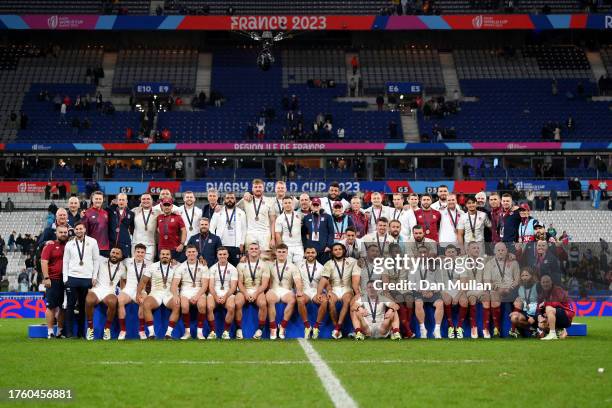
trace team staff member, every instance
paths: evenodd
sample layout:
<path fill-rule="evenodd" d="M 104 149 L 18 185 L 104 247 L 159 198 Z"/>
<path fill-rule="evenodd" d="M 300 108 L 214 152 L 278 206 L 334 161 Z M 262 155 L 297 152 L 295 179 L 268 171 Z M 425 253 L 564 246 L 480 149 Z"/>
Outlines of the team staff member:
<path fill-rule="evenodd" d="M 68 201 L 68 207 L 67 211 L 68 219 L 68 223 L 70 226 L 69 230 L 75 226 L 81 219 L 82 212 L 80 208 L 80 203 L 78 197 L 72 196 Z"/>
<path fill-rule="evenodd" d="M 538 306 L 539 316 L 539 325 L 541 329 L 548 330 L 548 334 L 541 340 L 551 340 L 562 339 L 566 337 L 567 333 L 566 329 L 571 326 L 575 313 L 568 298 L 567 292 L 560 287 L 554 284 L 554 283 L 549 275 L 543 275 L 540 280 L 542 292 L 538 300 L 540 302 Z"/>
<path fill-rule="evenodd" d="M 208 204 L 204 205 L 202 209 L 202 217 L 211 220 L 215 212 L 217 211 L 219 194 L 217 190 L 213 188 L 209 188 L 207 192 L 207 198 Z"/>
<path fill-rule="evenodd" d="M 109 227 L 109 219 L 107 211 L 103 209 L 104 197 L 103 193 L 100 191 L 96 191 L 91 194 L 91 201 L 92 207 L 86 210 L 81 221 L 86 231 L 88 236 L 96 240 L 101 256 L 108 257 L 110 246 L 108 231 Z"/>
<path fill-rule="evenodd" d="M 188 245 L 194 245 L 198 251 L 198 259 L 207 266 L 213 266 L 217 261 L 217 249 L 222 246 L 221 239 L 216 235 L 210 232 L 209 227 L 209 218 L 203 218 L 199 220 L 199 234 L 192 236 L 189 240 Z"/>
<path fill-rule="evenodd" d="M 235 267 L 240 262 L 240 255 L 244 250 L 245 241 L 247 237 L 247 216 L 244 211 L 236 207 L 236 195 L 232 192 L 225 193 L 224 206 L 219 212 L 215 213 L 211 221 L 210 226 L 211 230 L 220 238 L 222 244 L 229 254 L 229 262 Z"/>
<path fill-rule="evenodd" d="M 361 238 L 368 233 L 368 218 L 362 209 L 362 201 L 360 197 L 354 196 L 351 200 L 350 205 L 350 209 L 347 210 L 346 213 L 351 219 L 354 225 L 357 234 L 357 238 Z"/>
<path fill-rule="evenodd" d="M 116 200 L 117 204 L 110 206 L 108 210 L 109 218 L 109 230 L 110 246 L 120 248 L 124 257 L 131 257 L 131 236 L 134 230 L 134 213 L 127 208 L 128 199 L 126 194 L 121 193 L 117 195 Z"/>
<path fill-rule="evenodd" d="M 143 193 L 140 198 L 140 206 L 133 209 L 132 211 L 134 215 L 134 225 L 132 241 L 132 253 L 134 253 L 136 244 L 143 244 L 146 248 L 146 253 L 145 258 L 148 264 L 152 263 L 156 257 L 157 250 L 156 247 L 156 236 L 157 216 L 161 213 L 153 209 L 153 201 L 151 195 L 148 193 Z"/>
<path fill-rule="evenodd" d="M 311 213 L 306 216 L 303 221 L 302 232 L 302 241 L 305 247 L 314 247 L 317 251 L 317 260 L 323 265 L 329 258 L 329 253 L 334 242 L 334 236 L 333 221 L 330 215 L 321 210 L 321 202 L 319 198 L 313 198 L 311 204 Z"/>
<path fill-rule="evenodd" d="M 68 225 L 60 225 L 56 227 L 55 233 L 57 239 L 50 244 L 44 247 L 41 256 L 41 267 L 44 279 L 42 280 L 45 287 L 46 320 L 48 329 L 48 338 L 63 337 L 62 331 L 64 326 L 64 313 L 62 306 L 64 299 L 64 285 L 62 277 L 63 257 L 66 244 L 68 240 Z M 58 329 L 56 335 L 53 328 L 56 318 Z"/>
<path fill-rule="evenodd" d="M 422 226 L 425 233 L 425 237 L 431 239 L 436 242 L 439 242 L 439 231 L 441 216 L 440 212 L 431 208 L 432 199 L 430 194 L 424 194 L 421 198 L 421 208 L 415 211 L 415 215 L 417 224 Z"/>
<path fill-rule="evenodd" d="M 521 222 L 521 218 L 519 208 L 513 205 L 512 196 L 506 193 L 502 195 L 501 204 L 501 213 L 499 221 L 499 235 L 502 242 L 507 243 L 512 243 L 517 242 L 519 226 Z M 513 245 L 508 247 L 512 252 L 515 249 Z"/>
<path fill-rule="evenodd" d="M 75 309 L 78 303 L 79 310 L 78 317 L 78 327 L 77 336 L 82 336 L 84 326 L 86 298 L 88 291 L 92 286 L 93 283 L 94 273 L 98 272 L 100 251 L 96 240 L 90 236 L 86 236 L 86 229 L 84 223 L 78 223 L 75 227 L 75 239 L 66 244 L 64 251 L 62 270 L 63 281 L 66 288 L 67 305 L 65 319 L 65 325 L 66 337 L 73 337 L 73 329 Z"/>
<path fill-rule="evenodd" d="M 184 204 L 179 207 L 179 212 L 187 229 L 187 239 L 184 244 L 186 245 L 190 238 L 198 234 L 198 229 L 199 221 L 202 217 L 202 210 L 195 206 L 195 194 L 191 191 L 186 191 L 183 195 Z"/>
<path fill-rule="evenodd" d="M 56 212 L 56 219 L 54 224 L 45 228 L 38 241 L 38 249 L 42 248 L 45 244 L 49 243 L 56 239 L 56 229 L 60 226 L 64 226 L 70 230 L 70 226 L 68 222 L 68 214 L 66 210 L 60 207 Z"/>
<path fill-rule="evenodd" d="M 172 259 L 182 262 L 184 245 L 182 244 L 185 242 L 187 233 L 185 225 L 180 215 L 172 212 L 172 198 L 164 198 L 162 201 L 162 205 L 163 213 L 157 217 L 157 225 L 158 247 L 159 251 L 166 249 L 170 250 Z"/>
<path fill-rule="evenodd" d="M 354 225 L 351 217 L 348 216 L 344 211 L 341 202 L 338 201 L 333 204 L 333 215 L 332 215 L 334 231 L 334 242 L 338 242 L 343 241 L 346 237 L 346 232 L 348 227 L 354 227 Z"/>

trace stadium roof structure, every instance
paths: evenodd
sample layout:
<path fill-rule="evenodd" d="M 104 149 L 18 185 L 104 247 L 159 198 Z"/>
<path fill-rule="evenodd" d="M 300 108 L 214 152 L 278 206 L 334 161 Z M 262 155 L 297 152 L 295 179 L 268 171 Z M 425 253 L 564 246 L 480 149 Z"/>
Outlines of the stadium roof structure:
<path fill-rule="evenodd" d="M 0 15 L 0 29 L 10 30 L 171 30 L 230 31 L 260 30 L 283 31 L 287 30 L 304 31 L 373 31 L 414 30 L 532 30 L 536 31 L 551 30 L 612 30 L 612 14 L 490 14 L 438 15 L 378 16 L 334 15 L 276 15 L 190 16 L 94 15 L 64 14 L 60 15 L 31 14 L 29 15 Z"/>

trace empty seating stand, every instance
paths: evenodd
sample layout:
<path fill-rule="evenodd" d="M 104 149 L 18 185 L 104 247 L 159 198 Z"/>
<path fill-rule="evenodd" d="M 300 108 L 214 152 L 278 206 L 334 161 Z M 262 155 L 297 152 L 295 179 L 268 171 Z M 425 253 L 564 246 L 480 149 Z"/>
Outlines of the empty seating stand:
<path fill-rule="evenodd" d="M 123 50 L 119 52 L 113 80 L 113 93 L 130 93 L 135 82 L 167 82 L 171 83 L 175 92 L 179 94 L 193 94 L 195 90 L 198 64 L 198 51 L 194 49 L 138 49 L 134 50 Z"/>
<path fill-rule="evenodd" d="M 334 0 L 288 0 L 281 2 L 270 0 L 241 0 L 229 2 L 224 0 L 165 0 L 165 13 L 180 14 L 188 11 L 199 12 L 206 6 L 211 14 L 225 14 L 230 3 L 237 14 L 271 14 L 275 15 L 292 14 L 306 15 L 311 14 L 352 14 L 371 15 L 378 14 L 381 8 L 389 6 L 390 2 L 386 0 L 354 0 L 350 1 Z"/>
<path fill-rule="evenodd" d="M 384 92 L 386 82 L 393 81 L 419 82 L 424 85 L 426 93 L 444 93 L 444 82 L 439 57 L 437 50 L 412 48 L 396 48 L 394 49 L 369 49 L 361 50 L 359 54 L 361 73 L 363 77 L 364 89 L 366 93 L 374 94 Z"/>
<path fill-rule="evenodd" d="M 342 83 L 346 81 L 346 72 L 345 51 L 342 49 L 330 49 L 318 48 L 320 49 L 298 50 L 288 49 L 283 51 L 283 87 L 287 87 L 290 84 L 305 84 L 309 80 L 315 79 L 326 80 L 333 80 L 337 83 Z"/>
<path fill-rule="evenodd" d="M 149 14 L 150 6 L 150 0 L 121 0 L 115 4 L 109 10 L 105 10 L 102 0 L 80 0 L 76 1 L 62 0 L 3 0 L 0 4 L 0 14 L 101 14 L 104 12 L 116 12 L 121 8 L 126 8 L 129 14 Z"/>

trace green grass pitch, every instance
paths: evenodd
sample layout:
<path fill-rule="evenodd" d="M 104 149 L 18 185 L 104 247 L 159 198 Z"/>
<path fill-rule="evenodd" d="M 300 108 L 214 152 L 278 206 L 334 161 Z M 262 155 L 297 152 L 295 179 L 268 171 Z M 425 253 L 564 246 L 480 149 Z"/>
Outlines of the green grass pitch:
<path fill-rule="evenodd" d="M 147 407 L 188 407 L 212 405 L 219 407 L 325 407 L 334 406 L 298 341 L 163 341 L 89 342 L 74 340 L 28 340 L 27 325 L 43 321 L 0 319 L 0 389 L 71 388 L 75 394 L 72 402 L 0 402 L 4 406 Z M 612 407 L 612 318 L 583 318 L 575 320 L 588 324 L 589 336 L 553 342 L 530 340 L 415 340 L 396 342 L 385 340 L 371 340 L 363 342 L 322 340 L 311 343 L 358 405 L 366 407 Z"/>

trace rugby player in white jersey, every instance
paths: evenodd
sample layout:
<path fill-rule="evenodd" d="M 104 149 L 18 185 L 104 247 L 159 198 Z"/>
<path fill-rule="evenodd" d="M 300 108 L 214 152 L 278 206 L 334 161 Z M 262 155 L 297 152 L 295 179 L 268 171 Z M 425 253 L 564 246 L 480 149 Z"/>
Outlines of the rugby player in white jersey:
<path fill-rule="evenodd" d="M 346 257 L 346 248 L 340 243 L 334 243 L 331 248 L 332 258 L 324 266 L 316 295 L 321 295 L 325 289 L 331 286 L 331 291 L 328 290 L 328 305 L 330 317 L 334 326 L 332 333 L 332 338 L 339 339 L 342 337 L 341 327 L 348 312 L 351 304 L 354 297 L 361 297 L 360 284 L 361 270 L 357 264 L 358 261 L 353 258 Z M 342 307 L 338 315 L 336 305 L 338 301 L 342 301 Z"/>
<path fill-rule="evenodd" d="M 238 287 L 239 291 L 236 295 L 236 307 L 235 320 L 237 328 L 236 333 L 236 339 L 242 339 L 243 337 L 241 325 L 244 306 L 250 304 L 256 305 L 258 309 L 258 327 L 253 336 L 254 339 L 261 339 L 267 318 L 267 302 L 265 293 L 269 286 L 270 280 L 270 264 L 259 257 L 261 253 L 258 242 L 250 243 L 247 249 L 247 258 L 237 265 L 238 277 Z"/>
<path fill-rule="evenodd" d="M 277 337 L 276 308 L 276 304 L 282 302 L 286 304 L 282 320 L 278 329 L 278 337 L 284 340 L 287 325 L 295 306 L 297 296 L 303 296 L 303 286 L 298 268 L 288 259 L 288 247 L 284 244 L 279 244 L 276 248 L 276 258 L 271 267 L 271 282 L 270 289 L 266 292 L 266 297 L 268 305 L 268 313 L 270 332 L 270 339 L 274 341 Z M 296 293 L 291 290 L 295 287 Z"/>
<path fill-rule="evenodd" d="M 157 218 L 162 212 L 154 209 L 151 195 L 149 193 L 141 194 L 140 201 L 140 206 L 133 209 L 134 217 L 134 229 L 132 239 L 132 254 L 134 254 L 136 244 L 143 244 L 146 248 L 145 260 L 149 264 L 154 262 L 156 251 L 156 237 L 155 237 L 157 222 Z"/>
<path fill-rule="evenodd" d="M 103 302 L 107 307 L 107 319 L 104 327 L 103 340 L 110 340 L 111 336 L 110 328 L 114 319 L 117 308 L 117 299 L 116 290 L 117 286 L 121 281 L 121 286 L 125 286 L 126 272 L 125 268 L 121 262 L 122 258 L 122 252 L 120 248 L 113 248 L 110 252 L 108 259 L 100 257 L 99 266 L 98 270 L 94 272 L 93 281 L 93 287 L 87 294 L 85 306 L 88 326 L 86 334 L 86 340 L 94 340 L 94 334 L 93 319 L 95 306 Z"/>
<path fill-rule="evenodd" d="M 197 319 L 197 339 L 202 340 L 206 339 L 203 333 L 204 322 L 206 317 L 206 309 L 207 303 L 206 294 L 209 284 L 209 272 L 207 267 L 202 261 L 198 260 L 198 248 L 194 245 L 188 245 L 186 249 L 186 261 L 181 264 L 176 268 L 172 284 L 172 291 L 174 295 L 180 297 L 181 309 L 185 330 L 181 340 L 186 340 L 191 338 L 190 322 L 190 316 L 191 308 L 195 306 L 198 312 Z M 180 295 L 179 294 L 179 284 L 180 286 Z"/>
<path fill-rule="evenodd" d="M 384 338 L 389 337 L 393 340 L 400 340 L 401 336 L 399 332 L 399 320 L 397 312 L 400 307 L 395 303 L 378 296 L 377 292 L 374 288 L 373 282 L 368 282 L 366 286 L 367 288 L 364 298 L 356 299 L 354 305 L 351 309 L 351 319 L 356 333 L 355 340 L 363 340 L 367 337 L 376 338 Z"/>
<path fill-rule="evenodd" d="M 226 340 L 230 340 L 230 330 L 235 314 L 235 294 L 238 284 L 238 274 L 237 270 L 229 261 L 229 252 L 227 248 L 223 247 L 218 247 L 217 252 L 218 263 L 209 268 L 209 293 L 207 299 L 207 311 L 210 328 L 210 332 L 208 336 L 209 340 L 216 339 L 214 310 L 218 307 L 222 307 L 226 309 L 226 313 L 222 335 L 222 339 Z"/>
<path fill-rule="evenodd" d="M 183 195 L 184 204 L 180 206 L 178 212 L 181 216 L 186 227 L 187 233 L 187 237 L 184 243 L 185 247 L 191 237 L 199 233 L 198 225 L 199 227 L 199 221 L 202 217 L 202 210 L 194 204 L 196 201 L 194 193 L 191 191 L 186 191 Z"/>
<path fill-rule="evenodd" d="M 172 282 L 175 269 L 171 263 L 171 253 L 170 249 L 161 249 L 159 255 L 160 261 L 150 265 L 145 269 L 144 274 L 136 290 L 139 302 L 143 307 L 145 321 L 148 331 L 148 339 L 155 339 L 155 335 L 153 317 L 153 312 L 163 305 L 172 311 L 169 319 L 169 324 L 166 331 L 165 338 L 172 339 L 172 334 L 180 313 L 180 298 L 174 297 L 171 291 Z M 151 291 L 148 296 L 144 292 L 146 285 L 151 281 Z"/>
<path fill-rule="evenodd" d="M 133 302 L 138 304 L 139 336 L 141 340 L 146 340 L 145 327 L 145 323 L 142 305 L 138 303 L 137 294 L 137 288 L 145 270 L 149 264 L 145 259 L 147 248 L 144 244 L 139 243 L 134 246 L 132 258 L 125 259 L 123 263 L 126 269 L 126 282 L 118 296 L 118 314 L 120 329 L 118 340 L 125 340 L 126 336 L 126 322 L 125 324 L 126 313 L 125 306 Z"/>
<path fill-rule="evenodd" d="M 372 206 L 364 211 L 369 223 L 368 230 L 373 232 L 377 230 L 378 221 L 382 218 L 389 220 L 393 212 L 391 208 L 386 206 L 382 204 L 383 197 L 381 193 L 377 192 L 373 192 L 371 195 Z"/>
<path fill-rule="evenodd" d="M 312 335 L 312 339 L 317 339 L 320 331 L 320 325 L 327 311 L 327 305 L 328 299 L 324 294 L 318 295 L 317 290 L 321 277 L 323 266 L 316 260 L 317 254 L 316 248 L 308 247 L 305 251 L 305 258 L 299 267 L 300 274 L 303 285 L 303 295 L 297 298 L 298 307 L 298 311 L 305 327 L 304 332 L 304 338 L 308 339 Z M 308 318 L 307 305 L 310 301 L 318 305 L 318 311 L 316 321 L 312 327 Z"/>
<path fill-rule="evenodd" d="M 301 233 L 302 227 L 302 219 L 294 210 L 294 198 L 286 196 L 282 200 L 283 211 L 276 217 L 275 226 L 276 244 L 284 243 L 288 248 L 288 259 L 294 264 L 298 264 L 304 259 L 304 252 Z"/>
<path fill-rule="evenodd" d="M 246 245 L 252 242 L 258 242 L 262 251 L 268 251 L 275 246 L 275 225 L 276 217 L 274 209 L 269 201 L 264 195 L 264 182 L 258 178 L 252 181 L 252 193 L 238 202 L 237 207 L 243 210 L 246 214 L 248 230 L 246 236 Z"/>

